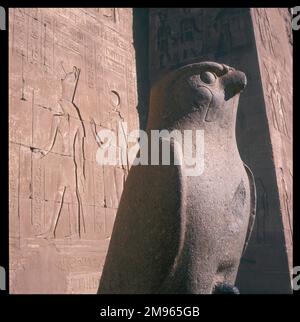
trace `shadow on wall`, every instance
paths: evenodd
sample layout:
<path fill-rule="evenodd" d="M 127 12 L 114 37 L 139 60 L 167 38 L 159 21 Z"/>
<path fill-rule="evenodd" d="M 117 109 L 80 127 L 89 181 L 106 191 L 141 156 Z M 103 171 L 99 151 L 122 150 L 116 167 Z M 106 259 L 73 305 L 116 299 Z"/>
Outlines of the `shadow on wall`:
<path fill-rule="evenodd" d="M 149 8 L 133 8 L 133 31 L 134 45 L 136 53 L 136 69 L 137 81 L 138 103 L 137 109 L 139 114 L 140 128 L 144 130 L 146 126 L 149 106 L 149 94 L 150 90 L 149 85 L 149 38 Z"/>

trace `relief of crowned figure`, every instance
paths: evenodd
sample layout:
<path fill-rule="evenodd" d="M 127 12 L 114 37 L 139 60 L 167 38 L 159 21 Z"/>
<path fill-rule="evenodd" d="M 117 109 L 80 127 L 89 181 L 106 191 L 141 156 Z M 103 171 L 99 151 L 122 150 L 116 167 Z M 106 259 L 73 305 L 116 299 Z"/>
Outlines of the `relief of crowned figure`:
<path fill-rule="evenodd" d="M 69 237 L 74 238 L 80 238 L 82 232 L 85 232 L 85 220 L 83 212 L 82 201 L 81 195 L 85 185 L 85 161 L 84 148 L 86 132 L 78 106 L 74 102 L 77 86 L 80 75 L 80 69 L 74 66 L 72 71 L 66 72 L 61 62 L 61 67 L 63 71 L 64 75 L 61 79 L 61 97 L 57 103 L 55 111 L 53 109 L 53 119 L 50 134 L 50 143 L 48 147 L 41 158 L 45 161 L 50 156 L 50 152 L 54 152 L 60 149 L 66 160 L 59 162 L 58 181 L 53 211 L 50 220 L 49 225 L 45 232 L 37 236 L 48 239 L 52 239 L 56 237 L 56 232 L 62 213 L 62 209 L 65 202 L 69 201 L 70 225 L 70 232 Z M 58 144 L 60 140 L 63 144 Z"/>

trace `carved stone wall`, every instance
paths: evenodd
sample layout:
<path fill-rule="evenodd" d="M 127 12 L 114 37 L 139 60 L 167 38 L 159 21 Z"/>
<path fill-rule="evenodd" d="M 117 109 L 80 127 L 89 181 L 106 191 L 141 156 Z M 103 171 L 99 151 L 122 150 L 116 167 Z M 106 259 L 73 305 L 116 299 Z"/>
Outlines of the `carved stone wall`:
<path fill-rule="evenodd" d="M 239 280 L 246 289 L 254 290 L 259 289 L 268 293 L 275 292 L 285 293 L 291 291 L 291 284 L 293 261 L 292 247 L 293 243 L 292 238 L 293 227 L 292 222 L 292 112 L 293 105 L 292 98 L 293 85 L 291 17 L 287 8 L 255 8 L 250 11 L 256 48 L 257 62 L 259 73 L 257 80 L 257 85 L 263 93 L 263 107 L 266 120 L 265 130 L 267 134 L 270 147 L 267 158 L 257 155 L 255 150 L 249 150 L 253 157 L 257 159 L 255 167 L 261 169 L 257 173 L 256 180 L 258 195 L 258 213 L 255 233 L 253 237 L 252 246 L 249 250 L 246 259 L 241 265 Z M 249 136 L 248 140 L 255 141 L 254 146 L 259 144 L 262 139 L 261 132 Z M 255 132 L 258 126 L 256 122 L 251 126 Z M 245 142 L 241 139 L 241 145 Z M 257 118 L 258 123 L 262 120 Z"/>
<path fill-rule="evenodd" d="M 288 10 L 284 8 L 277 9 L 223 8 L 152 8 L 150 12 L 150 77 L 152 83 L 167 71 L 187 63 L 209 60 L 227 64 L 245 72 L 248 80 L 248 84 L 240 99 L 237 123 L 237 138 L 240 154 L 245 163 L 249 165 L 255 176 L 258 198 L 256 221 L 250 244 L 241 262 L 237 282 L 242 293 L 289 293 L 291 289 L 291 281 L 290 270 L 292 266 L 291 254 L 292 244 L 291 233 L 292 209 L 292 150 L 291 140 L 292 94 L 292 60 L 290 22 Z"/>
<path fill-rule="evenodd" d="M 257 42 L 259 66 L 260 68 L 268 121 L 277 182 L 277 186 L 279 193 L 281 211 L 289 263 L 289 268 L 293 267 L 292 237 L 293 233 L 292 192 L 292 181 L 293 177 L 292 160 L 292 138 L 293 132 L 292 111 L 293 103 L 292 98 L 293 86 L 292 82 L 293 78 L 292 57 L 292 31 L 290 26 L 291 16 L 287 9 L 270 8 L 272 9 L 259 8 L 261 9 L 252 9 L 251 13 L 254 24 L 255 37 Z"/>
<path fill-rule="evenodd" d="M 118 166 L 101 166 L 96 163 L 96 153 L 98 146 L 95 135 L 102 128 L 117 130 L 118 121 L 126 121 L 130 130 L 139 128 L 135 63 L 135 51 L 133 46 L 132 9 L 127 8 L 59 9 L 16 9 L 9 11 L 9 183 L 10 293 L 95 293 L 97 288 L 118 204 L 129 168 Z"/>

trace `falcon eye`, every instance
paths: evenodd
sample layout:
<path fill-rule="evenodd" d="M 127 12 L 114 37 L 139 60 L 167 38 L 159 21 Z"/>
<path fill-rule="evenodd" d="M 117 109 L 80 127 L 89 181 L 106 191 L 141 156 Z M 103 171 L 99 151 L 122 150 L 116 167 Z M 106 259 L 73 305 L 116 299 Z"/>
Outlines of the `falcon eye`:
<path fill-rule="evenodd" d="M 202 72 L 200 76 L 201 80 L 205 83 L 208 84 L 212 84 L 214 83 L 216 79 L 216 75 L 214 73 L 207 71 L 206 72 Z"/>

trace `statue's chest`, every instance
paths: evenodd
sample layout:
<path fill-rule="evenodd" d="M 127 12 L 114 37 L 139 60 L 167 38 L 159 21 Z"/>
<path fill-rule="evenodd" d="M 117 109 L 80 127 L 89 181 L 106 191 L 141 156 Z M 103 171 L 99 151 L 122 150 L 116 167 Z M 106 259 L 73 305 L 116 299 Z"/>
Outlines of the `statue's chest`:
<path fill-rule="evenodd" d="M 230 232 L 235 233 L 243 229 L 248 220 L 250 205 L 250 194 L 248 178 L 246 172 L 242 163 L 234 165 L 226 166 L 223 169 L 215 167 L 208 167 L 200 177 L 189 177 L 187 187 L 187 206 L 188 216 L 192 218 L 194 222 L 204 226 L 209 231 L 217 228 L 221 230 L 224 228 L 226 232 Z"/>

